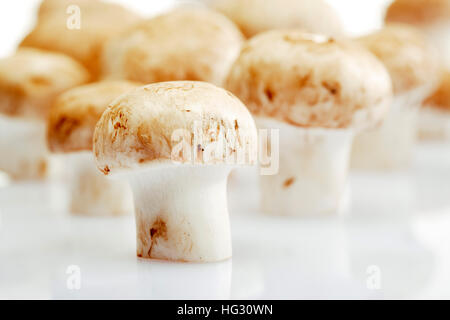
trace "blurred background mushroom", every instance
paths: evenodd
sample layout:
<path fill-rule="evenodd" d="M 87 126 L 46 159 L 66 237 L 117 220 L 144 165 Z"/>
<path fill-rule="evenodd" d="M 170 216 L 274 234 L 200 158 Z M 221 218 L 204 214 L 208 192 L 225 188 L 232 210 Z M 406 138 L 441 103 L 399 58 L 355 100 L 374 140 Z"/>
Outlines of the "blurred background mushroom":
<path fill-rule="evenodd" d="M 219 13 L 202 8 L 179 8 L 164 14 L 144 21 L 130 28 L 120 36 L 110 41 L 105 47 L 102 58 L 104 77 L 110 79 L 126 79 L 148 83 L 179 80 L 190 80 L 205 81 L 221 85 L 228 72 L 230 66 L 239 53 L 243 38 L 236 26 L 224 16 Z"/>
<path fill-rule="evenodd" d="M 342 209 L 347 183 L 347 170 L 354 130 L 365 130 L 380 122 L 388 111 L 392 93 L 391 81 L 385 68 L 375 56 L 363 48 L 351 42 L 294 30 L 288 31 L 273 30 L 257 35 L 246 44 L 232 67 L 225 86 L 244 102 L 255 118 L 259 128 L 279 130 L 279 149 L 267 148 L 272 152 L 279 152 L 279 171 L 260 177 L 262 210 L 273 214 L 294 216 L 334 214 Z"/>
<path fill-rule="evenodd" d="M 21 47 L 33 47 L 51 51 L 60 52 L 70 56 L 83 64 L 90 72 L 93 79 L 99 78 L 100 68 L 99 57 L 100 57 L 103 44 L 109 39 L 119 34 L 127 27 L 139 21 L 139 15 L 126 8 L 119 5 L 97 0 L 44 0 L 40 7 L 36 24 L 32 31 L 26 36 L 20 44 Z"/>
<path fill-rule="evenodd" d="M 247 38 L 249 38 L 259 33 L 274 29 L 301 29 L 309 32 L 333 36 L 343 36 L 343 27 L 339 17 L 335 10 L 325 0 L 209 0 L 205 0 L 211 7 L 223 13 L 238 25 Z"/>
<path fill-rule="evenodd" d="M 58 96 L 49 112 L 47 127 L 47 140 L 49 149 L 53 153 L 63 155 L 65 171 L 69 178 L 70 202 L 70 209 L 72 213 L 84 215 L 99 216 L 99 215 L 110 216 L 125 214 L 131 214 L 133 210 L 133 201 L 131 191 L 125 182 L 108 180 L 97 170 L 92 151 L 92 143 L 95 126 L 108 105 L 121 95 L 138 87 L 138 83 L 126 81 L 105 81 L 73 88 Z"/>
<path fill-rule="evenodd" d="M 417 114 L 423 102 L 435 89 L 439 83 L 441 72 L 436 51 L 424 38 L 421 32 L 410 26 L 397 24 L 391 24 L 378 31 L 358 39 L 358 42 L 369 50 L 380 59 L 386 67 L 392 79 L 394 92 L 394 99 L 389 114 L 379 127 L 356 136 L 352 151 L 352 168 L 367 169 L 395 170 L 408 168 L 412 162 L 417 129 Z"/>
<path fill-rule="evenodd" d="M 46 128 L 46 119 L 52 103 L 58 94 L 70 88 L 83 84 L 89 80 L 89 76 L 84 67 L 71 58 L 62 54 L 48 52 L 36 49 L 24 48 L 19 50 L 13 55 L 0 60 L 0 168 L 16 180 L 41 179 L 51 175 L 55 168 L 47 149 L 45 136 Z"/>

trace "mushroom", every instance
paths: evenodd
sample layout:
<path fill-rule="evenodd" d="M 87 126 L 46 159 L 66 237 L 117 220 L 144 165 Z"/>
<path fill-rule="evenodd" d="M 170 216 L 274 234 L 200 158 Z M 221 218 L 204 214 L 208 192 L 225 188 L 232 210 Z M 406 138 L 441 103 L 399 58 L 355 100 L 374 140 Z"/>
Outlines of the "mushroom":
<path fill-rule="evenodd" d="M 44 178 L 54 173 L 56 168 L 54 159 L 49 156 L 46 144 L 45 134 L 46 128 L 46 118 L 51 104 L 57 95 L 70 88 L 85 83 L 89 79 L 87 71 L 78 63 L 69 57 L 61 54 L 47 52 L 35 49 L 19 49 L 14 55 L 0 60 L 0 169 L 7 173 L 11 178 L 19 180 Z"/>
<path fill-rule="evenodd" d="M 199 8 L 179 8 L 157 17 L 146 20 L 129 29 L 121 36 L 109 42 L 103 52 L 103 66 L 105 78 L 122 78 L 147 83 L 181 80 L 193 80 L 210 82 L 217 85 L 221 85 L 231 64 L 239 53 L 243 38 L 237 27 L 223 15 L 215 12 Z"/>
<path fill-rule="evenodd" d="M 47 137 L 48 145 L 51 152 L 64 155 L 67 165 L 70 182 L 70 191 L 71 195 L 70 208 L 73 213 L 88 215 L 119 215 L 133 212 L 133 201 L 131 191 L 126 183 L 105 178 L 96 168 L 92 150 L 92 143 L 95 126 L 110 102 L 119 96 L 138 87 L 138 84 L 127 81 L 106 81 L 86 85 L 74 88 L 63 93 L 55 101 L 48 116 Z"/>
<path fill-rule="evenodd" d="M 424 106 L 420 111 L 419 122 L 419 136 L 424 139 L 449 140 L 450 138 L 450 71 L 446 71 L 439 88 L 425 101 Z"/>
<path fill-rule="evenodd" d="M 137 253 L 138 257 L 181 261 L 204 262 L 222 260 L 231 257 L 231 243 L 227 208 L 226 185 L 227 177 L 231 169 L 237 166 L 255 164 L 257 135 L 253 119 L 244 105 L 230 93 L 211 84 L 187 81 L 153 83 L 137 89 L 116 99 L 105 112 L 98 123 L 94 135 L 94 151 L 98 168 L 106 175 L 126 179 L 130 184 L 134 195 L 137 235 Z"/>
<path fill-rule="evenodd" d="M 119 5 L 96 0 L 44 0 L 40 7 L 37 22 L 34 28 L 23 40 L 19 46 L 24 47 L 31 47 L 63 53 L 81 62 L 90 72 L 94 79 L 100 78 L 100 64 L 99 59 L 103 44 L 108 40 L 119 35 L 122 31 L 141 19 L 138 15 Z"/>
<path fill-rule="evenodd" d="M 421 30 L 432 43 L 435 47 L 439 49 L 444 63 L 450 69 L 450 0 L 395 0 L 388 9 L 386 15 L 385 19 L 387 23 L 405 23 L 413 25 Z"/>
<path fill-rule="evenodd" d="M 340 36 L 344 33 L 342 24 L 337 13 L 326 1 L 320 0 L 208 0 L 209 4 L 214 8 L 223 13 L 237 24 L 245 35 L 249 38 L 259 33 L 275 29 L 283 29 L 292 28 L 301 29 L 313 33 L 323 34 L 331 36 Z"/>
<path fill-rule="evenodd" d="M 392 79 L 394 92 L 394 97 L 391 109 L 382 125 L 378 128 L 363 133 L 355 138 L 351 161 L 353 168 L 364 169 L 373 169 L 390 170 L 406 168 L 410 163 L 417 133 L 417 114 L 423 102 L 434 90 L 439 83 L 440 71 L 436 52 L 429 45 L 421 33 L 412 27 L 406 25 L 392 24 L 372 34 L 359 38 L 358 42 L 374 53 L 387 68 Z"/>
<path fill-rule="evenodd" d="M 232 67 L 225 86 L 245 103 L 256 118 L 256 122 L 259 128 L 279 129 L 279 141 L 270 141 L 270 152 L 279 151 L 279 171 L 261 177 L 262 210 L 277 215 L 303 215 L 335 213 L 340 210 L 343 205 L 349 156 L 354 130 L 363 130 L 381 121 L 388 108 L 392 94 L 391 81 L 385 68 L 371 53 L 357 45 L 348 41 L 339 41 L 325 36 L 306 33 L 294 30 L 274 30 L 259 35 L 249 40 L 242 50 L 240 55 Z"/>

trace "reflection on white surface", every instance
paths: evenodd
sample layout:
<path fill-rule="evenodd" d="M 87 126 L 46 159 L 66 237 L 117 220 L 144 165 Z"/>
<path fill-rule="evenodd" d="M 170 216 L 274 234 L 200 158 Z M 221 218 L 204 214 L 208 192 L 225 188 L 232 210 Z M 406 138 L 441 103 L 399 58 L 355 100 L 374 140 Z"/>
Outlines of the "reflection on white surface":
<path fill-rule="evenodd" d="M 450 194 L 449 163 L 442 146 L 425 145 L 418 148 L 417 159 L 407 179 L 410 183 L 388 183 L 389 177 L 385 177 L 383 196 L 378 197 L 380 202 L 386 200 L 385 208 L 410 208 L 414 214 L 396 216 L 393 211 L 371 216 L 373 202 L 364 207 L 362 201 L 368 200 L 357 196 L 363 188 L 368 192 L 383 182 L 368 175 L 352 176 L 351 182 L 354 195 L 352 207 L 361 211 L 340 219 L 285 219 L 262 215 L 257 210 L 255 186 L 247 178 L 230 181 L 230 204 L 233 244 L 233 260 L 210 264 L 188 264 L 136 259 L 135 251 L 135 227 L 133 217 L 111 218 L 91 218 L 71 216 L 65 211 L 50 213 L 49 198 L 45 198 L 45 185 L 23 184 L 0 188 L 0 298 L 87 299 L 99 298 L 148 299 L 204 298 L 209 299 L 245 299 L 342 298 L 450 298 Z M 66 272 L 69 266 L 79 266 L 81 288 L 72 290 L 67 285 L 71 275 Z M 404 186 L 414 194 L 414 201 L 404 207 L 405 199 L 400 196 L 386 197 L 389 192 L 399 192 Z M 379 270 L 379 287 L 368 286 L 372 270 Z"/>

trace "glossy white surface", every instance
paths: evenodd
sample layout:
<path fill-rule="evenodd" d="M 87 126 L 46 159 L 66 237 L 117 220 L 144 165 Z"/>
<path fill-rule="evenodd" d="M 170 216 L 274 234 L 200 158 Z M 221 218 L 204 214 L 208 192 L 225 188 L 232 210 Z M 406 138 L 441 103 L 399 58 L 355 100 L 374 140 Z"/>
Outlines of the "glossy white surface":
<path fill-rule="evenodd" d="M 450 298 L 450 145 L 427 144 L 417 148 L 415 165 L 410 171 L 394 174 L 375 174 L 353 173 L 351 179 L 353 198 L 351 204 L 353 211 L 344 217 L 329 219 L 293 219 L 264 216 L 257 212 L 257 194 L 248 173 L 235 175 L 230 183 L 230 205 L 233 242 L 233 260 L 210 264 L 188 264 L 138 260 L 135 255 L 135 232 L 133 218 L 87 218 L 70 216 L 64 211 L 64 192 L 56 185 L 23 184 L 0 188 L 0 298 L 22 298 L 65 299 L 80 298 L 171 299 L 176 298 L 203 299 L 234 298 L 238 299 L 359 298 Z M 79 267 L 81 289 L 68 289 L 74 274 L 66 274 L 69 266 Z"/>

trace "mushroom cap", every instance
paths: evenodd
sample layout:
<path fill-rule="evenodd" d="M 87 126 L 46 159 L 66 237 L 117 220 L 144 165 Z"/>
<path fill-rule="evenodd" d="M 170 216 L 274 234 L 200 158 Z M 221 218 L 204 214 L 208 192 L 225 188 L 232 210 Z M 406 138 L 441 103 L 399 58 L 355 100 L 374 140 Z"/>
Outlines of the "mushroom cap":
<path fill-rule="evenodd" d="M 193 9 L 184 8 L 175 10 L 160 16 L 145 21 L 131 28 L 120 37 L 110 42 L 106 47 L 103 54 L 103 64 L 106 77 L 123 78 L 146 83 L 181 80 L 192 80 L 205 81 L 221 85 L 232 63 L 239 53 L 243 40 L 243 36 L 235 25 L 224 16 L 219 13 L 199 8 Z"/>
<path fill-rule="evenodd" d="M 312 33 L 317 33 L 332 36 L 339 36 L 343 34 L 343 28 L 338 15 L 332 7 L 322 0 L 212 0 L 212 6 L 227 16 L 236 23 L 247 37 L 251 37 L 258 33 L 274 29 L 281 29 L 300 28 Z"/>
<path fill-rule="evenodd" d="M 55 101 L 50 111 L 48 120 L 47 137 L 48 144 L 50 151 L 64 153 L 80 151 L 92 151 L 92 143 L 95 126 L 103 113 L 111 102 L 119 96 L 138 87 L 141 84 L 127 81 L 105 81 L 103 82 L 93 83 L 71 89 L 60 95 Z"/>
<path fill-rule="evenodd" d="M 414 28 L 406 25 L 396 24 L 391 24 L 378 31 L 358 39 L 359 43 L 366 47 L 380 59 L 389 71 L 393 83 L 394 93 L 398 94 L 423 87 L 429 87 L 429 89 L 425 94 L 426 97 L 436 86 L 440 76 L 438 55 L 436 50 L 431 47 L 421 32 Z"/>
<path fill-rule="evenodd" d="M 242 153 L 248 161 L 241 164 L 254 164 L 256 156 L 257 134 L 254 120 L 247 109 L 240 100 L 225 90 L 204 82 L 176 81 L 151 84 L 137 89 L 117 98 L 104 113 L 97 125 L 94 136 L 94 152 L 98 167 L 104 174 L 115 173 L 120 170 L 137 168 L 151 164 L 173 165 L 175 160 L 178 164 L 193 165 L 234 164 L 228 162 L 227 157 Z M 197 150 L 198 154 L 194 160 L 185 154 L 181 158 L 174 157 L 174 151 L 178 157 L 179 137 L 184 138 L 189 150 Z M 205 151 L 221 141 L 225 143 L 225 152 L 215 154 L 206 160 Z"/>
<path fill-rule="evenodd" d="M 428 98 L 424 104 L 424 105 L 442 109 L 449 110 L 450 112 L 450 71 L 446 71 L 443 76 L 439 88 Z"/>
<path fill-rule="evenodd" d="M 0 59 L 0 113 L 10 116 L 42 119 L 46 118 L 51 105 L 56 96 L 68 89 L 86 83 L 89 79 L 89 74 L 83 66 L 71 58 L 62 54 L 43 51 L 37 49 L 23 48 L 18 50 L 15 54 L 6 58 Z"/>
<path fill-rule="evenodd" d="M 140 20 L 139 16 L 117 4 L 107 3 L 96 0 L 72 0 L 74 1 L 45 0 L 41 5 L 38 16 L 38 20 L 34 28 L 23 40 L 20 45 L 22 47 L 32 47 L 64 53 L 74 58 L 79 61 L 90 71 L 94 78 L 99 78 L 100 68 L 99 59 L 103 44 L 109 39 L 118 35 L 126 28 Z M 72 29 L 68 28 L 68 24 L 73 14 L 68 9 L 70 5 L 77 5 L 80 9 L 80 29 Z"/>
<path fill-rule="evenodd" d="M 338 41 L 325 36 L 309 34 L 296 30 L 273 30 L 254 37 L 245 45 L 230 72 L 225 87 L 235 94 L 243 101 L 254 115 L 273 118 L 301 127 L 342 128 L 352 127 L 361 129 L 378 123 L 388 109 L 392 94 L 391 80 L 384 66 L 369 51 L 350 41 Z"/>
<path fill-rule="evenodd" d="M 422 26 L 438 23 L 445 21 L 450 21 L 450 0 L 396 0 L 391 4 L 386 13 L 386 17 L 385 18 L 386 22 L 394 22 L 405 23 Z"/>

